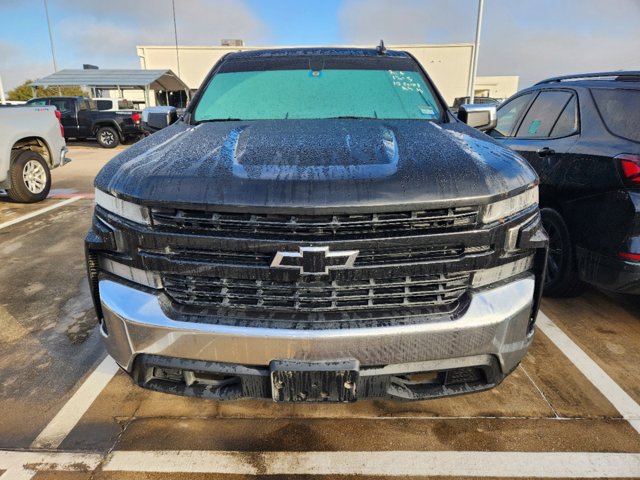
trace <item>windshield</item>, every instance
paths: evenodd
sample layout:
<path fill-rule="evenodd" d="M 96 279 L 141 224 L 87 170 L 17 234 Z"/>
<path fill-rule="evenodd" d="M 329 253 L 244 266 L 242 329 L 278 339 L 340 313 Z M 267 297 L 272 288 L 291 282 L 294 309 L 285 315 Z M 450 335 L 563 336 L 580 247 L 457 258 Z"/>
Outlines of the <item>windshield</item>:
<path fill-rule="evenodd" d="M 442 114 L 438 102 L 419 71 L 376 69 L 324 69 L 319 70 L 307 69 L 290 69 L 239 71 L 216 74 L 208 84 L 194 112 L 195 122 L 235 119 L 242 120 L 351 118 L 410 119 L 439 120 Z"/>

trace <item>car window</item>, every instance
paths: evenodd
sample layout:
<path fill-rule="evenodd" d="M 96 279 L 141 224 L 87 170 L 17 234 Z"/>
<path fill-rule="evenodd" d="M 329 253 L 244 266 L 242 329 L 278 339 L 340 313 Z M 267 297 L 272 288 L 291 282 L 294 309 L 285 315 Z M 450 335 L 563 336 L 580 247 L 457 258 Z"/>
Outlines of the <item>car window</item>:
<path fill-rule="evenodd" d="M 47 104 L 47 100 L 31 100 L 26 103 L 29 105 L 42 106 L 46 106 Z"/>
<path fill-rule="evenodd" d="M 516 122 L 522 113 L 532 100 L 536 93 L 533 92 L 528 94 L 522 95 L 508 102 L 501 106 L 497 113 L 497 127 L 493 130 L 501 136 L 510 136 L 514 128 Z"/>
<path fill-rule="evenodd" d="M 578 131 L 578 123 L 577 100 L 574 94 L 566 105 L 553 128 L 552 128 L 550 136 L 555 137 L 561 137 L 570 135 Z"/>
<path fill-rule="evenodd" d="M 57 109 L 62 113 L 67 112 L 71 110 L 69 101 L 64 99 L 52 99 L 51 101 L 51 105 L 56 106 Z"/>
<path fill-rule="evenodd" d="M 640 141 L 640 90 L 622 89 L 591 89 L 601 115 L 608 129 L 615 135 L 634 141 Z"/>
<path fill-rule="evenodd" d="M 524 118 L 516 134 L 516 137 L 537 138 L 549 137 L 551 131 L 567 103 L 571 99 L 572 93 L 565 91 L 543 91 L 535 100 L 531 107 Z"/>
<path fill-rule="evenodd" d="M 118 109 L 123 110 L 129 109 L 133 109 L 135 108 L 134 103 L 128 100 L 124 99 L 118 101 Z"/>
<path fill-rule="evenodd" d="M 105 110 L 109 110 L 112 106 L 112 101 L 110 100 L 96 100 L 97 109 L 102 111 Z"/>

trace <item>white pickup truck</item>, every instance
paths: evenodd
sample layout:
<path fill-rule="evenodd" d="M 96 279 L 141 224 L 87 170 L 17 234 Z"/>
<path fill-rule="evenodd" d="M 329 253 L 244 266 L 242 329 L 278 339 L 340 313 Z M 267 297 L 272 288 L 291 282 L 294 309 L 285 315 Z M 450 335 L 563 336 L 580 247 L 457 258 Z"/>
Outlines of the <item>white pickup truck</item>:
<path fill-rule="evenodd" d="M 51 185 L 51 169 L 64 165 L 68 161 L 66 157 L 67 149 L 58 111 L 52 106 L 38 107 L 0 107 L 0 189 L 5 189 L 11 199 L 18 202 L 29 203 L 41 201 L 48 195 Z"/>

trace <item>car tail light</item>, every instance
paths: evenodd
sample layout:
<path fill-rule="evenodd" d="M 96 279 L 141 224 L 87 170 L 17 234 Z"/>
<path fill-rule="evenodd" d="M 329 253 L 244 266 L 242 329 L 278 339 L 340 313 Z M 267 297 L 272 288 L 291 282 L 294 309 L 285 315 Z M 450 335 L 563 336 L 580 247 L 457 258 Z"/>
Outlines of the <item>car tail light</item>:
<path fill-rule="evenodd" d="M 64 137 L 64 128 L 61 121 L 61 113 L 60 111 L 56 109 L 54 112 L 57 119 L 58 119 L 60 126 L 60 132 L 62 137 Z"/>
<path fill-rule="evenodd" d="M 132 120 L 134 123 L 135 124 L 139 124 L 140 122 L 140 114 L 138 113 L 132 113 Z"/>
<path fill-rule="evenodd" d="M 632 186 L 640 186 L 640 155 L 623 154 L 614 157 L 620 161 L 621 171 L 625 183 Z"/>
<path fill-rule="evenodd" d="M 626 260 L 635 261 L 640 261 L 640 254 L 636 253 L 622 252 L 618 252 L 618 256 Z"/>

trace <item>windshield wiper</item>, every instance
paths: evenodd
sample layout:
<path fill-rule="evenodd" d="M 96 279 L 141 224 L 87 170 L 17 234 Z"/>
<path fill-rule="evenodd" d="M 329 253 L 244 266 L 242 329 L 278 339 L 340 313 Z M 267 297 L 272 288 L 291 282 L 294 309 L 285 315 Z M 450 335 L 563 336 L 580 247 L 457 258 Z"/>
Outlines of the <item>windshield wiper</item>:
<path fill-rule="evenodd" d="M 323 119 L 378 119 L 378 117 L 364 116 L 338 116 L 334 117 L 326 117 Z"/>
<path fill-rule="evenodd" d="M 195 122 L 196 125 L 201 123 L 212 122 L 222 122 L 239 121 L 243 121 L 243 119 L 238 118 L 234 118 L 228 117 L 230 118 L 223 118 L 205 119 Z"/>

